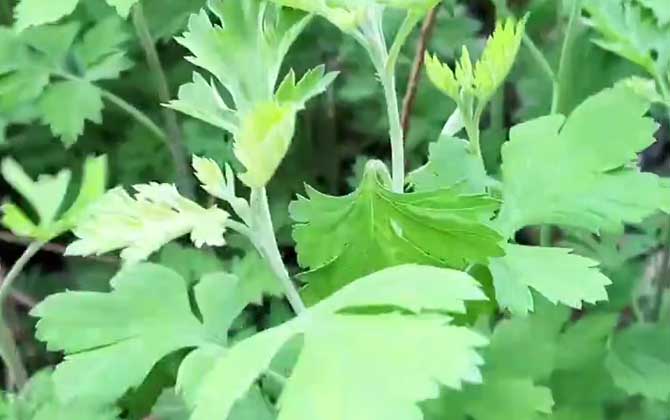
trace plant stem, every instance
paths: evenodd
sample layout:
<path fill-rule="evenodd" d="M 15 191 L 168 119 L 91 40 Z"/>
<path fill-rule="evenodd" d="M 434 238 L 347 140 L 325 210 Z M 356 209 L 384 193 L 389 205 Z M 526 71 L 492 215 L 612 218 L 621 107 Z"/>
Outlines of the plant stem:
<path fill-rule="evenodd" d="M 394 72 L 389 72 L 380 73 L 381 82 L 383 86 L 385 99 L 387 107 L 387 114 L 389 122 L 389 131 L 391 147 L 392 160 L 392 188 L 395 193 L 402 193 L 404 189 L 405 165 L 403 132 L 401 123 L 398 99 L 396 89 L 396 80 Z"/>
<path fill-rule="evenodd" d="M 656 289 L 654 299 L 654 303 L 652 309 L 652 320 L 659 320 L 661 316 L 661 312 L 663 304 L 663 295 L 666 288 L 670 286 L 670 218 L 668 218 L 666 227 L 664 248 L 665 246 L 661 268 L 657 277 Z M 665 78 L 655 72 L 654 77 L 659 87 L 666 109 L 669 123 L 670 121 L 670 89 Z"/>
<path fill-rule="evenodd" d="M 137 3 L 133 8 L 133 22 L 138 36 L 146 57 L 147 64 L 156 82 L 160 102 L 165 103 L 170 102 L 171 98 L 168 82 L 146 20 L 143 12 L 142 3 Z M 183 137 L 178 122 L 176 114 L 171 108 L 162 107 L 163 118 L 167 133 L 166 140 L 174 161 L 176 169 L 178 183 L 185 194 L 190 197 L 193 197 L 195 192 L 193 182 L 190 175 L 187 155 L 184 145 Z"/>
<path fill-rule="evenodd" d="M 562 46 L 559 62 L 557 82 L 558 86 L 554 94 L 554 97 L 552 105 L 552 114 L 561 111 L 561 92 L 563 88 L 567 70 L 569 68 L 570 58 L 570 49 L 572 46 L 578 16 L 581 10 L 581 0 L 573 0 L 572 7 L 569 18 L 568 24 Z"/>
<path fill-rule="evenodd" d="M 529 51 L 533 57 L 552 84 L 552 98 L 551 113 L 554 113 L 558 105 L 558 99 L 559 85 L 557 77 L 547 59 L 534 42 L 527 34 L 524 34 L 523 43 Z"/>
<path fill-rule="evenodd" d="M 283 287 L 289 303 L 296 314 L 301 314 L 307 309 L 290 277 L 280 254 L 270 214 L 266 190 L 263 186 L 262 188 L 252 189 L 251 196 L 252 226 L 256 246 Z"/>
<path fill-rule="evenodd" d="M 410 121 L 412 112 L 415 102 L 424 62 L 427 45 L 432 35 L 436 20 L 438 9 L 436 5 L 429 13 L 424 20 L 421 30 L 420 37 L 417 46 L 414 60 L 411 72 L 408 80 L 407 89 L 403 100 L 402 113 L 402 131 L 406 137 L 410 127 Z"/>
<path fill-rule="evenodd" d="M 26 368 L 23 364 L 17 347 L 11 331 L 5 319 L 4 312 L 4 304 L 14 282 L 30 260 L 39 250 L 43 244 L 37 241 L 31 243 L 15 263 L 4 278 L 0 287 L 0 355 L 5 363 L 14 383 L 16 388 L 19 389 L 26 383 L 28 377 Z"/>

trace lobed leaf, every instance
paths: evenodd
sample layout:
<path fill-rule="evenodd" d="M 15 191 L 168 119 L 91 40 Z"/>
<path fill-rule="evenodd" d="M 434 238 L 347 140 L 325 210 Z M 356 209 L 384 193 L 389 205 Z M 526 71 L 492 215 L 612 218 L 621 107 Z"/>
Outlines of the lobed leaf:
<path fill-rule="evenodd" d="M 174 185 L 152 183 L 135 185 L 136 194 L 133 198 L 122 188 L 118 187 L 106 193 L 95 206 L 89 215 L 78 224 L 74 232 L 79 239 L 69 245 L 66 251 L 67 255 L 85 255 L 100 254 L 122 248 L 121 257 L 126 263 L 134 263 L 143 260 L 167 243 L 189 233 L 191 240 L 198 248 L 203 245 L 222 246 L 226 243 L 223 237 L 229 214 L 215 206 L 205 209 L 196 203 L 181 196 Z"/>
<path fill-rule="evenodd" d="M 422 414 L 416 402 L 435 396 L 439 389 L 437 382 L 452 388 L 460 388 L 463 381 L 480 381 L 477 365 L 481 362 L 475 350 L 487 341 L 467 328 L 448 325 L 450 318 L 442 315 L 382 313 L 375 315 L 346 315 L 334 313 L 349 304 L 356 306 L 400 305 L 410 310 L 432 309 L 437 301 L 434 294 L 441 284 L 439 294 L 443 296 L 475 296 L 478 288 L 474 280 L 465 274 L 447 270 L 442 273 L 417 266 L 390 268 L 354 282 L 293 320 L 239 342 L 220 358 L 201 386 L 192 420 L 226 418 L 233 406 L 246 392 L 259 375 L 266 370 L 277 353 L 289 340 L 298 335 L 303 336 L 303 345 L 296 365 L 285 386 L 279 401 L 279 419 L 367 419 L 381 414 L 388 419 L 422 419 Z M 451 276 L 462 279 L 456 282 L 432 280 L 436 273 L 444 277 Z M 442 310 L 463 309 L 463 302 L 454 297 L 452 306 Z M 388 381 L 388 373 L 392 369 L 403 381 Z M 430 287 L 417 287 L 417 281 L 428 283 Z M 463 294 L 468 282 L 471 291 Z M 389 282 L 382 281 L 388 275 Z"/>
<path fill-rule="evenodd" d="M 577 309 L 582 309 L 582 302 L 594 303 L 608 299 L 605 287 L 612 282 L 597 269 L 598 262 L 587 258 L 572 254 L 570 249 L 535 247 L 507 244 L 504 256 L 491 259 L 489 267 L 492 275 L 498 304 L 516 314 L 526 314 L 534 309 L 534 302 L 530 287 L 553 303 L 561 303 Z"/>
<path fill-rule="evenodd" d="M 310 302 L 318 301 L 359 277 L 387 267 L 407 263 L 416 263 L 461 268 L 472 262 L 485 262 L 488 257 L 502 255 L 498 234 L 485 225 L 498 205 L 493 199 L 478 195 L 460 195 L 454 191 L 446 189 L 426 193 L 396 194 L 389 190 L 385 181 L 388 176 L 381 162 L 368 162 L 362 182 L 356 191 L 345 197 L 331 197 L 308 187 L 308 197 L 301 197 L 290 206 L 291 217 L 297 222 L 293 235 L 297 244 L 298 260 L 301 266 L 312 269 L 300 276 L 308 282 L 304 295 Z M 330 238 L 326 243 L 324 237 Z"/>
<path fill-rule="evenodd" d="M 624 223 L 638 223 L 656 211 L 668 207 L 668 189 L 658 176 L 650 173 L 642 173 L 634 162 L 638 153 L 653 143 L 657 126 L 652 119 L 645 117 L 649 104 L 644 98 L 622 84 L 591 97 L 575 109 L 567 119 L 560 115 L 543 117 L 515 126 L 510 133 L 510 141 L 502 148 L 503 204 L 497 221 L 506 234 L 510 234 L 524 226 L 548 223 L 582 228 L 593 232 L 608 231 L 621 232 Z M 544 164 L 545 159 L 551 159 L 552 165 Z"/>

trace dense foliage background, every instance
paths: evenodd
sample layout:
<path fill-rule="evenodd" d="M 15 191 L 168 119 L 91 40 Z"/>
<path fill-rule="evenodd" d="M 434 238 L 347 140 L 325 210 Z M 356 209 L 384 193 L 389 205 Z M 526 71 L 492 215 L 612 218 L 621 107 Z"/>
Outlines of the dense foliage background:
<path fill-rule="evenodd" d="M 109 185 L 130 185 L 152 181 L 176 183 L 182 192 L 205 203 L 208 199 L 188 170 L 192 153 L 236 166 L 231 138 L 221 130 L 161 106 L 176 96 L 178 87 L 190 81 L 193 66 L 183 59 L 187 51 L 173 39 L 185 30 L 187 18 L 205 5 L 203 0 L 141 0 L 141 12 L 133 11 L 126 20 L 102 0 L 81 0 L 72 14 L 56 23 L 26 29 L 32 45 L 27 51 L 16 44 L 16 0 L 0 0 L 0 154 L 16 159 L 32 177 L 70 167 L 74 174 L 69 196 L 75 196 L 86 156 L 106 154 L 109 160 Z M 614 283 L 608 289 L 610 301 L 573 311 L 548 310 L 508 323 L 516 344 L 502 343 L 500 352 L 510 358 L 504 363 L 542 371 L 546 359 L 563 358 L 561 368 L 538 374 L 552 391 L 558 412 L 549 418 L 564 420 L 631 419 L 670 420 L 670 294 L 670 269 L 667 241 L 670 230 L 667 215 L 659 214 L 619 234 L 597 236 L 554 228 L 547 240 L 556 245 L 570 245 L 580 254 L 596 259 Z M 320 64 L 340 72 L 338 79 L 299 115 L 294 143 L 268 188 L 272 212 L 284 259 L 293 271 L 298 271 L 287 204 L 304 191 L 305 182 L 325 193 L 343 195 L 358 185 L 367 157 L 388 157 L 388 129 L 381 87 L 363 48 L 324 19 L 314 19 L 292 48 L 285 64 L 299 74 Z M 556 69 L 572 4 L 571 0 L 445 0 L 411 36 L 398 61 L 398 92 L 406 97 L 406 159 L 410 171 L 426 163 L 429 144 L 438 138 L 443 125 L 456 106 L 431 85 L 422 70 L 416 77 L 411 74 L 423 46 L 450 64 L 459 57 L 462 44 L 478 57 L 498 18 L 528 15 L 527 34 Z M 592 12 L 634 3 L 642 15 L 622 21 L 612 38 L 633 37 L 637 46 L 646 41 L 657 59 L 670 59 L 670 4 L 664 0 L 587 0 L 561 75 L 559 112 L 569 114 L 582 100 L 629 76 L 649 77 L 643 67 L 597 44 L 603 31 L 586 22 Z M 109 289 L 109 281 L 120 265 L 117 256 L 63 257 L 64 248 L 72 238 L 66 233 L 44 247 L 19 278 L 3 310 L 30 373 L 55 364 L 62 358 L 34 337 L 35 319 L 28 315 L 29 310 L 50 294 L 68 289 L 101 291 Z M 483 121 L 482 146 L 488 172 L 495 175 L 500 169 L 500 150 L 512 125 L 549 113 L 553 86 L 531 50 L 523 46 L 510 77 L 493 99 Z M 635 323 L 652 323 L 666 333 L 646 342 L 640 337 L 635 345 L 648 346 L 662 376 L 650 379 L 652 391 L 627 393 L 609 376 L 604 362 L 613 334 Z M 192 279 L 223 267 L 251 276 L 268 276 L 260 261 L 249 255 L 245 241 L 232 237 L 226 250 L 196 249 L 186 242 L 169 244 L 151 258 Z M 176 352 L 156 366 L 141 388 L 129 393 L 121 405 L 128 418 L 186 419 L 167 390 L 173 386 L 177 361 L 184 356 Z M 236 320 L 231 334 L 238 339 L 291 317 L 290 309 L 281 297 L 265 297 Z M 666 176 L 670 173 L 670 137 L 667 104 L 657 103 L 650 112 L 660 125 L 655 143 L 639 156 L 643 170 Z M 487 414 L 467 413 L 474 418 L 509 420 L 547 418 L 531 409 L 530 414 L 505 405 L 506 394 L 530 392 L 525 400 L 535 400 L 540 413 L 543 399 L 520 384 L 517 390 L 506 387 L 490 398 Z M 0 274 L 18 258 L 28 242 L 6 230 L 0 231 Z M 451 418 L 444 411 L 458 396 L 449 395 L 426 405 L 429 419 Z M 539 244 L 540 230 L 530 228 L 518 233 L 518 243 Z M 22 198 L 6 184 L 0 182 L 0 196 L 22 204 Z M 401 16 L 389 12 L 386 30 L 393 33 L 401 23 Z M 493 319 L 505 319 L 505 313 L 495 313 Z M 155 44 L 156 58 L 147 43 Z"/>

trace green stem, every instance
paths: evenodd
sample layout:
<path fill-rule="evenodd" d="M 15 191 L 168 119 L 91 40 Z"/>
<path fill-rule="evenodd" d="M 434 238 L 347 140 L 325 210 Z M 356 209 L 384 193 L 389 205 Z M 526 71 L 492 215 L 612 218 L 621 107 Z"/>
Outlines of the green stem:
<path fill-rule="evenodd" d="M 381 82 L 383 86 L 385 99 L 387 107 L 387 113 L 389 124 L 389 132 L 391 148 L 392 174 L 392 188 L 394 192 L 402 193 L 404 189 L 405 166 L 404 147 L 404 139 L 401 121 L 398 97 L 396 90 L 396 83 L 395 74 L 391 72 L 385 72 L 380 74 Z"/>
<path fill-rule="evenodd" d="M 296 314 L 301 314 L 306 310 L 306 306 L 302 300 L 297 289 L 293 283 L 287 270 L 283 262 L 278 246 L 270 214 L 266 190 L 263 186 L 264 188 L 252 189 L 251 195 L 252 229 L 255 240 L 255 244 L 284 289 L 289 303 Z"/>
<path fill-rule="evenodd" d="M 43 244 L 40 242 L 32 242 L 18 259 L 4 278 L 0 287 L 0 355 L 5 363 L 16 388 L 20 390 L 26 382 L 28 377 L 26 369 L 22 362 L 17 346 L 10 328 L 7 324 L 4 314 L 3 308 L 14 282 L 18 277 L 32 257 L 39 251 Z"/>
<path fill-rule="evenodd" d="M 176 114 L 171 108 L 163 107 L 162 110 L 164 123 L 167 131 L 166 142 L 174 161 L 177 174 L 177 181 L 183 192 L 190 197 L 194 196 L 195 190 L 190 173 L 187 155 L 184 145 L 183 137 L 178 122 Z M 158 92 L 158 96 L 161 103 L 167 103 L 171 100 L 171 96 L 167 79 L 146 20 L 143 11 L 141 3 L 137 3 L 133 8 L 133 22 L 138 36 L 146 57 L 147 64 L 156 82 Z"/>
<path fill-rule="evenodd" d="M 572 47 L 577 20 L 578 17 L 581 10 L 581 0 L 573 0 L 572 7 L 561 51 L 559 62 L 557 84 L 558 82 L 558 88 L 554 94 L 554 99 L 552 105 L 552 114 L 561 111 L 561 92 L 564 87 L 567 69 L 569 69 L 570 57 L 570 48 Z"/>
<path fill-rule="evenodd" d="M 558 106 L 558 99 L 559 85 L 557 77 L 547 59 L 531 38 L 526 34 L 524 34 L 523 41 L 524 46 L 526 46 L 534 59 L 536 61 L 540 68 L 552 84 L 552 98 L 551 113 L 554 113 Z"/>

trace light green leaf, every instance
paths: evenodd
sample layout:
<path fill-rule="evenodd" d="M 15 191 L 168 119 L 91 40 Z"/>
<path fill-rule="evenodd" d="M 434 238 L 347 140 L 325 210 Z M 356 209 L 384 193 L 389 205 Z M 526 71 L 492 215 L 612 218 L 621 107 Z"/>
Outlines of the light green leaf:
<path fill-rule="evenodd" d="M 345 197 L 328 196 L 308 187 L 307 198 L 301 196 L 290 208 L 292 218 L 297 222 L 294 231 L 300 265 L 312 269 L 301 276 L 310 284 L 304 293 L 308 301 L 313 302 L 327 296 L 357 278 L 386 267 L 407 263 L 416 263 L 463 268 L 470 262 L 485 262 L 488 257 L 502 255 L 498 234 L 485 225 L 498 203 L 484 196 L 458 195 L 455 191 L 444 189 L 427 193 L 397 194 L 388 190 L 388 175 L 382 163 L 372 160 L 367 166 L 363 180 L 356 191 Z"/>
<path fill-rule="evenodd" d="M 552 303 L 561 303 L 577 309 L 582 308 L 582 302 L 594 303 L 608 299 L 605 287 L 612 282 L 596 269 L 598 262 L 587 258 L 572 254 L 570 249 L 535 247 L 507 244 L 504 256 L 491 259 L 490 268 L 493 278 L 497 300 L 500 306 L 518 314 L 525 314 L 534 309 L 533 298 L 530 288 L 540 293 Z"/>
<path fill-rule="evenodd" d="M 199 303 L 200 310 L 205 328 L 212 337 L 216 337 L 218 342 L 227 343 L 227 333 L 234 321 L 249 304 L 261 305 L 263 295 L 282 296 L 282 291 L 279 283 L 267 267 L 265 262 L 255 252 L 251 252 L 242 259 L 233 260 L 232 270 L 234 274 L 224 273 L 212 273 L 205 275 L 195 287 L 195 295 Z"/>
<path fill-rule="evenodd" d="M 201 120 L 235 134 L 239 127 L 238 117 L 235 112 L 228 107 L 221 97 L 216 86 L 212 83 L 208 84 L 202 76 L 198 72 L 193 72 L 193 82 L 182 85 L 179 89 L 178 99 L 170 102 L 167 106 L 188 115 Z"/>
<path fill-rule="evenodd" d="M 357 306 L 365 306 L 366 295 L 371 306 L 403 305 L 415 310 L 432 309 L 436 301 L 434 294 L 441 284 L 440 296 L 450 296 L 452 291 L 462 290 L 455 295 L 462 297 L 467 275 L 459 273 L 457 284 L 447 281 L 432 281 L 420 267 L 394 267 L 356 281 L 293 320 L 240 342 L 222 356 L 203 382 L 192 420 L 226 418 L 236 401 L 240 399 L 286 343 L 299 334 L 303 336 L 303 344 L 298 360 L 279 400 L 279 419 L 367 419 L 379 417 L 392 420 L 421 419 L 422 415 L 417 403 L 424 399 L 434 397 L 438 391 L 437 383 L 459 389 L 464 381 L 476 382 L 481 379 L 477 368 L 481 361 L 474 349 L 487 343 L 484 339 L 466 328 L 448 325 L 450 317 L 434 314 L 403 315 L 396 313 L 384 313 L 376 315 L 345 315 L 334 313 L 350 302 Z M 387 381 L 389 371 L 400 377 L 403 381 Z M 463 309 L 463 302 L 457 302 L 444 310 Z M 476 282 L 470 278 L 470 290 L 477 290 Z M 404 281 L 399 279 L 397 270 L 404 270 Z M 379 280 L 389 274 L 389 283 Z M 430 287 L 421 287 L 424 281 L 430 282 Z"/>
<path fill-rule="evenodd" d="M 217 361 L 226 354 L 224 348 L 216 346 L 210 346 L 197 349 L 188 354 L 180 366 L 177 379 L 177 388 L 192 408 L 195 406 L 203 380 L 215 366 Z M 235 402 L 228 419 L 233 420 L 270 420 L 275 419 L 274 409 L 264 398 L 260 388 L 253 386 L 242 398 Z"/>
<path fill-rule="evenodd" d="M 239 133 L 235 138 L 234 149 L 235 155 L 242 165 L 246 168 L 246 172 L 239 175 L 240 180 L 252 188 L 261 188 L 271 179 L 287 152 L 294 134 L 296 110 L 291 107 L 284 106 L 276 102 L 265 102 L 259 104 L 249 113 L 243 117 Z"/>
<path fill-rule="evenodd" d="M 65 401 L 84 400 L 102 404 L 112 403 L 129 389 L 140 385 L 155 364 L 162 358 L 175 350 L 200 345 L 206 341 L 206 334 L 203 326 L 191 311 L 186 281 L 171 270 L 157 265 L 145 263 L 123 270 L 112 279 L 111 284 L 113 289 L 112 293 L 84 292 L 68 292 L 51 295 L 30 313 L 40 319 L 37 325 L 37 338 L 46 342 L 49 350 L 66 352 L 65 361 L 57 366 L 54 376 L 58 395 Z"/>
<path fill-rule="evenodd" d="M 129 14 L 131 9 L 139 0 L 105 0 L 110 6 L 114 7 L 119 15 L 124 18 L 127 18 Z"/>
<path fill-rule="evenodd" d="M 150 183 L 133 186 L 136 192 L 134 199 L 121 187 L 108 191 L 91 210 L 90 214 L 80 222 L 73 231 L 79 239 L 69 245 L 66 251 L 67 255 L 85 255 L 100 254 L 122 248 L 121 257 L 127 263 L 133 263 L 143 260 L 167 243 L 189 233 L 192 241 L 198 248 L 203 245 L 222 246 L 226 243 L 223 237 L 229 214 L 215 206 L 205 209 L 196 203 L 181 196 L 174 185 Z"/>
<path fill-rule="evenodd" d="M 498 22 L 493 33 L 488 39 L 481 57 L 473 66 L 468 49 L 464 45 L 460 59 L 453 70 L 439 61 L 436 57 L 426 53 L 426 67 L 428 76 L 435 86 L 463 107 L 463 97 L 475 98 L 479 100 L 478 106 L 480 110 L 501 85 L 511 70 L 519 50 L 525 29 L 526 17 L 517 22 L 509 18 L 505 21 Z M 461 109 L 466 115 L 470 115 L 471 110 Z"/>
<path fill-rule="evenodd" d="M 601 34 L 600 38 L 594 41 L 597 45 L 641 66 L 651 75 L 664 75 L 668 70 L 670 62 L 670 34 L 666 28 L 659 26 L 652 15 L 647 13 L 640 5 L 628 1 L 592 0 L 586 0 L 583 6 L 590 16 L 587 22 Z"/>
<path fill-rule="evenodd" d="M 3 177 L 7 183 L 11 185 L 19 194 L 25 198 L 35 211 L 40 222 L 40 226 L 45 227 L 56 221 L 58 211 L 60 208 L 71 178 L 71 172 L 65 168 L 55 175 L 41 175 L 35 182 L 30 178 L 16 161 L 9 157 L 3 160 L 1 169 Z"/>
<path fill-rule="evenodd" d="M 23 30 L 31 26 L 41 25 L 47 23 L 55 22 L 61 18 L 72 13 L 80 0 L 52 0 L 45 2 L 42 0 L 22 0 L 16 5 L 15 14 L 16 22 L 15 24 L 18 30 Z"/>
<path fill-rule="evenodd" d="M 113 15 L 101 21 L 85 33 L 81 42 L 74 47 L 85 68 L 84 75 L 85 80 L 93 81 L 116 78 L 119 74 L 132 66 L 132 62 L 127 57 L 122 47 L 130 38 L 123 25 L 123 21 Z"/>
<path fill-rule="evenodd" d="M 503 419 L 526 420 L 536 420 L 543 418 L 541 414 L 550 414 L 554 403 L 550 389 L 546 387 L 537 385 L 530 379 L 507 377 L 494 374 L 484 375 L 482 385 L 466 385 L 462 391 L 450 391 L 438 401 L 429 401 L 426 408 L 426 420 L 498 420 Z"/>
<path fill-rule="evenodd" d="M 524 226 L 547 223 L 578 227 L 594 232 L 605 231 L 621 231 L 624 223 L 636 223 L 667 206 L 668 198 L 667 189 L 656 174 L 641 173 L 634 161 L 637 153 L 653 143 L 657 126 L 653 120 L 644 116 L 650 106 L 647 101 L 624 86 L 603 91 L 587 99 L 566 119 L 560 115 L 543 117 L 515 126 L 510 132 L 510 141 L 503 146 L 503 203 L 497 223 L 507 235 Z M 553 165 L 544 165 L 545 159 L 551 159 Z"/>
<path fill-rule="evenodd" d="M 39 101 L 39 107 L 42 114 L 42 121 L 50 126 L 53 134 L 60 137 L 66 147 L 73 145 L 84 130 L 86 120 L 99 124 L 102 122 L 102 115 L 103 103 L 99 89 L 88 82 L 75 80 L 68 80 L 50 84 Z"/>
<path fill-rule="evenodd" d="M 486 192 L 486 186 L 489 182 L 482 160 L 472 153 L 466 141 L 455 137 L 441 136 L 438 141 L 429 145 L 429 160 L 425 165 L 409 174 L 408 181 L 413 184 L 416 191 L 432 191 L 444 188 L 449 188 L 462 193 L 470 193 L 481 194 Z"/>
<path fill-rule="evenodd" d="M 338 72 L 325 73 L 325 66 L 321 65 L 306 72 L 300 80 L 296 83 L 294 71 L 291 69 L 277 89 L 275 96 L 278 101 L 283 104 L 291 104 L 298 109 L 302 109 L 308 100 L 324 92 L 337 76 Z"/>
<path fill-rule="evenodd" d="M 47 241 L 72 228 L 91 206 L 105 191 L 107 172 L 107 161 L 105 155 L 94 158 L 87 158 L 84 164 L 83 176 L 80 185 L 80 190 L 75 200 L 65 212 L 59 215 L 68 188 L 70 177 L 70 170 L 63 170 L 54 176 L 41 174 L 35 182 L 25 173 L 18 163 L 10 158 L 4 159 L 2 163 L 2 175 L 6 181 L 10 185 L 22 195 L 38 216 L 38 224 L 31 221 L 24 211 L 11 201 L 2 205 L 2 224 L 17 235 Z"/>
<path fill-rule="evenodd" d="M 177 41 L 186 47 L 193 55 L 187 58 L 194 64 L 212 73 L 230 93 L 239 112 L 244 113 L 256 102 L 271 101 L 282 61 L 290 46 L 309 20 L 303 13 L 270 5 L 261 6 L 260 2 L 234 2 L 214 0 L 209 3 L 209 8 L 221 20 L 222 26 L 212 24 L 205 10 L 191 16 L 187 31 Z M 278 13 L 275 19 L 271 16 L 274 12 Z"/>
<path fill-rule="evenodd" d="M 663 0 L 638 0 L 638 2 L 644 6 L 652 11 L 656 17 L 658 21 L 659 26 L 667 25 L 670 21 L 670 3 Z"/>
<path fill-rule="evenodd" d="M 110 405 L 99 405 L 80 400 L 65 403 L 59 400 L 56 394 L 52 373 L 48 368 L 35 373 L 21 390 L 19 395 L 11 397 L 8 401 L 7 412 L 1 414 L 7 415 L 2 419 L 13 420 L 21 420 L 25 419 L 38 420 L 117 420 L 120 413 L 118 409 Z"/>
<path fill-rule="evenodd" d="M 615 336 L 611 344 L 611 350 L 607 358 L 607 367 L 617 386 L 624 390 L 630 395 L 640 395 L 652 399 L 666 401 L 670 400 L 670 351 L 670 330 L 665 326 L 646 324 L 635 324 Z"/>

